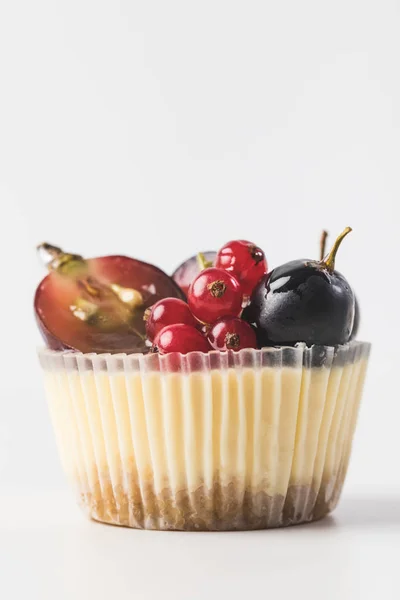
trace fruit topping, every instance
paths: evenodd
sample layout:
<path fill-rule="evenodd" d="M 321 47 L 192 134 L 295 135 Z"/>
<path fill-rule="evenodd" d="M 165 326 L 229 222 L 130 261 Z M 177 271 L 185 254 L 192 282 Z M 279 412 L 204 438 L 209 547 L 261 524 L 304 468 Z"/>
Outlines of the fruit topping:
<path fill-rule="evenodd" d="M 250 295 L 256 285 L 263 275 L 267 274 L 268 268 L 264 252 L 257 246 L 250 242 L 242 240 L 235 240 L 229 242 L 222 247 L 217 254 L 215 266 L 228 271 L 238 280 L 242 287 L 243 295 Z"/>
<path fill-rule="evenodd" d="M 210 327 L 207 337 L 212 347 L 216 350 L 222 351 L 231 350 L 237 351 L 243 348 L 257 348 L 256 334 L 251 326 L 240 318 L 235 318 L 229 317 L 220 319 Z"/>
<path fill-rule="evenodd" d="M 274 345 L 294 345 L 299 342 L 332 346 L 345 343 L 356 336 L 359 320 L 359 306 L 349 283 L 335 268 L 335 258 L 340 245 L 351 229 L 347 227 L 338 237 L 331 251 L 325 257 L 325 249 L 328 233 L 323 231 L 320 240 L 320 260 L 295 260 L 278 267 L 268 274 L 265 253 L 253 243 L 242 240 L 229 241 L 217 252 L 200 253 L 181 264 L 171 278 L 153 265 L 124 256 L 109 256 L 91 259 L 65 252 L 49 244 L 42 244 L 38 249 L 49 273 L 38 286 L 35 297 L 35 308 L 38 325 L 50 348 L 79 350 L 83 352 L 142 352 L 179 353 L 237 350 Z"/>
<path fill-rule="evenodd" d="M 353 327 L 350 339 L 354 339 L 358 332 L 360 321 L 360 310 L 358 301 L 357 296 L 355 296 L 354 317 Z M 325 256 L 326 241 L 329 233 L 325 230 L 323 230 L 321 235 L 320 242 L 320 261 L 324 261 L 323 260 Z"/>
<path fill-rule="evenodd" d="M 198 254 L 190 258 L 181 264 L 174 272 L 172 276 L 173 280 L 177 283 L 186 295 L 187 295 L 189 287 L 192 282 L 199 273 L 205 268 L 213 266 L 214 262 L 215 262 L 216 252 L 212 251 L 206 251 Z"/>
<path fill-rule="evenodd" d="M 184 354 L 194 351 L 208 352 L 211 348 L 205 336 L 199 330 L 192 326 L 180 323 L 178 324 L 168 325 L 161 330 L 156 337 L 152 349 L 153 352 L 158 352 L 162 354 L 173 352 L 178 352 Z"/>
<path fill-rule="evenodd" d="M 211 324 L 221 317 L 230 316 L 235 317 L 239 315 L 242 309 L 242 305 L 243 295 L 241 287 L 237 280 L 229 273 L 222 269 L 212 267 L 204 270 L 197 276 L 190 286 L 188 294 L 188 302 L 190 310 L 197 319 L 203 323 Z"/>
<path fill-rule="evenodd" d="M 359 303 L 357 298 L 355 295 L 355 301 L 354 318 L 353 327 L 351 335 L 351 339 L 355 338 L 358 332 L 360 323 L 360 312 Z"/>
<path fill-rule="evenodd" d="M 155 266 L 124 256 L 109 256 L 91 259 L 85 259 L 78 255 L 65 253 L 61 249 L 49 244 L 42 244 L 38 249 L 41 256 L 50 272 L 38 286 L 35 297 L 35 309 L 38 325 L 49 347 L 55 349 L 71 348 L 85 352 L 145 352 L 148 348 L 143 315 L 146 309 L 164 297 L 184 298 L 181 290 L 169 276 Z"/>
<path fill-rule="evenodd" d="M 153 342 L 159 331 L 168 325 L 179 324 L 185 324 L 193 327 L 197 327 L 198 323 L 192 314 L 187 303 L 180 299 L 176 298 L 167 298 L 160 300 L 150 308 L 146 309 L 144 316 L 146 323 L 146 331 L 148 339 Z"/>
<path fill-rule="evenodd" d="M 322 262 L 325 257 L 326 253 L 326 243 L 328 235 L 328 232 L 325 230 L 323 230 L 321 234 L 320 243 L 320 261 Z"/>
<path fill-rule="evenodd" d="M 329 254 L 321 261 L 297 260 L 284 264 L 262 278 L 253 292 L 250 304 L 243 313 L 243 318 L 256 326 L 259 345 L 293 345 L 300 341 L 307 344 L 334 345 L 343 344 L 349 341 L 353 328 L 355 299 L 354 294 L 348 282 L 335 268 L 335 259 L 339 246 L 351 229 L 347 227 L 339 236 Z"/>

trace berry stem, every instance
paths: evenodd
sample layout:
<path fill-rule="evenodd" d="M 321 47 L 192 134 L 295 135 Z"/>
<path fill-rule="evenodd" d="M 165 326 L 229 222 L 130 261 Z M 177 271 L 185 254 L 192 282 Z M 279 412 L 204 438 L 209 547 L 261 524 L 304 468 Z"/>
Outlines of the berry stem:
<path fill-rule="evenodd" d="M 320 242 L 320 261 L 323 262 L 325 256 L 326 250 L 326 243 L 328 235 L 328 232 L 325 230 L 323 230 L 321 235 Z"/>
<path fill-rule="evenodd" d="M 146 341 L 147 338 L 145 334 L 143 334 L 137 329 L 132 325 L 130 324 L 128 328 L 129 332 L 130 331 L 139 337 L 142 341 Z"/>
<path fill-rule="evenodd" d="M 335 268 L 335 261 L 337 252 L 344 238 L 352 231 L 351 227 L 346 227 L 343 231 L 337 238 L 331 250 L 326 258 L 321 262 L 324 264 L 328 271 L 333 272 Z"/>
<path fill-rule="evenodd" d="M 205 257 L 205 255 L 201 252 L 200 251 L 197 255 L 197 260 L 201 271 L 206 269 L 212 267 L 213 265 L 212 261 L 208 261 Z"/>
<path fill-rule="evenodd" d="M 82 256 L 75 254 L 66 253 L 60 248 L 45 242 L 37 245 L 37 250 L 40 260 L 49 271 L 56 271 L 64 275 L 75 275 L 77 271 L 81 274 L 85 270 L 87 266 L 86 262 Z"/>

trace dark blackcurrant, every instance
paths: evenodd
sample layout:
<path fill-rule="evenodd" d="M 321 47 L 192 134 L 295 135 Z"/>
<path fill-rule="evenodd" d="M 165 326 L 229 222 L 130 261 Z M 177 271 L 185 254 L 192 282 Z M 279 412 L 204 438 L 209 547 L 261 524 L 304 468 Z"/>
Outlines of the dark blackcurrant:
<path fill-rule="evenodd" d="M 353 327 L 351 335 L 351 339 L 354 339 L 357 335 L 359 329 L 360 321 L 360 314 L 359 303 L 356 296 L 355 297 L 355 307 L 354 318 Z"/>
<path fill-rule="evenodd" d="M 345 278 L 334 268 L 336 253 L 344 237 L 352 230 L 348 226 L 337 239 L 332 249 L 325 259 L 320 261 L 308 260 L 295 260 L 278 267 L 262 278 L 252 294 L 250 303 L 241 317 L 255 326 L 259 345 L 293 345 L 299 342 L 304 342 L 308 345 L 318 344 L 332 346 L 349 342 L 353 330 L 355 298 L 351 287 Z"/>
<path fill-rule="evenodd" d="M 355 307 L 353 327 L 350 339 L 354 339 L 357 335 L 359 329 L 360 319 L 360 309 L 358 300 L 356 295 L 355 298 Z M 326 230 L 323 230 L 321 234 L 320 241 L 320 261 L 322 262 L 325 256 L 326 244 L 328 233 Z"/>

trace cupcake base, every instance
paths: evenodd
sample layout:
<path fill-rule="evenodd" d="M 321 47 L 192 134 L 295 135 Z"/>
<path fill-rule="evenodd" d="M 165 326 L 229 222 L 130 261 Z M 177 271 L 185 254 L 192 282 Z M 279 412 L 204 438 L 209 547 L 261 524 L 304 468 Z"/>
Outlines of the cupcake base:
<path fill-rule="evenodd" d="M 347 469 L 368 360 L 369 344 L 354 342 L 342 347 L 246 349 L 238 352 L 178 355 L 90 355 L 45 352 L 41 354 L 50 409 L 63 466 L 89 516 L 99 521 L 133 528 L 219 531 L 271 528 L 313 521 L 321 518 L 333 510 L 339 498 Z"/>
<path fill-rule="evenodd" d="M 80 504 L 91 519 L 104 523 L 140 529 L 193 531 L 222 531 L 255 530 L 282 527 L 315 521 L 323 518 L 335 508 L 339 498 L 343 482 L 342 477 L 322 484 L 317 492 L 312 485 L 293 485 L 289 487 L 286 496 L 278 494 L 272 496 L 262 490 L 243 489 L 242 485 L 232 482 L 224 486 L 216 481 L 210 490 L 203 484 L 190 493 L 185 489 L 175 493 L 166 488 L 156 495 L 153 486 L 149 485 L 142 490 L 137 486 L 131 486 L 131 491 L 128 496 L 121 487 L 113 489 L 110 483 L 105 489 L 87 493 L 80 494 Z"/>

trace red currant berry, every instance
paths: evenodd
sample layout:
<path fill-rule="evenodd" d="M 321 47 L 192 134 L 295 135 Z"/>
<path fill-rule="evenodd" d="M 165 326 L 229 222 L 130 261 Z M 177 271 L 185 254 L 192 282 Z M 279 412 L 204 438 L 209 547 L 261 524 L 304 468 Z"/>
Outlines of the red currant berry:
<path fill-rule="evenodd" d="M 185 324 L 173 324 L 165 327 L 159 332 L 155 339 L 153 349 L 163 354 L 174 352 L 185 354 L 193 351 L 208 352 L 211 348 L 207 340 L 199 330 L 192 326 Z"/>
<path fill-rule="evenodd" d="M 195 317 L 203 323 L 212 323 L 221 317 L 226 316 L 238 316 L 241 312 L 243 296 L 241 286 L 233 276 L 225 270 L 212 267 L 202 271 L 195 279 L 190 286 L 188 294 L 188 301 L 189 307 Z"/>
<path fill-rule="evenodd" d="M 187 295 L 190 285 L 194 279 L 205 266 L 201 263 L 203 258 L 209 267 L 213 266 L 216 255 L 216 252 L 212 251 L 205 251 L 194 256 L 188 259 L 177 268 L 172 275 L 173 280 L 179 285 L 183 292 Z"/>
<path fill-rule="evenodd" d="M 256 335 L 252 327 L 246 322 L 238 318 L 222 318 L 212 325 L 208 333 L 208 340 L 213 348 L 220 351 L 233 350 L 237 351 L 243 348 L 257 348 L 257 344 Z"/>
<path fill-rule="evenodd" d="M 239 282 L 245 295 L 250 295 L 255 286 L 264 274 L 268 272 L 268 267 L 264 252 L 258 247 L 250 242 L 242 240 L 234 240 L 224 245 L 217 254 L 216 263 L 216 267 L 224 269 L 230 272 Z"/>
<path fill-rule="evenodd" d="M 191 312 L 187 303 L 179 299 L 170 297 L 172 298 L 165 298 L 160 300 L 151 307 L 145 311 L 144 318 L 146 322 L 146 333 L 149 340 L 153 342 L 157 334 L 161 329 L 168 325 L 182 323 L 196 327 L 197 323 Z"/>

